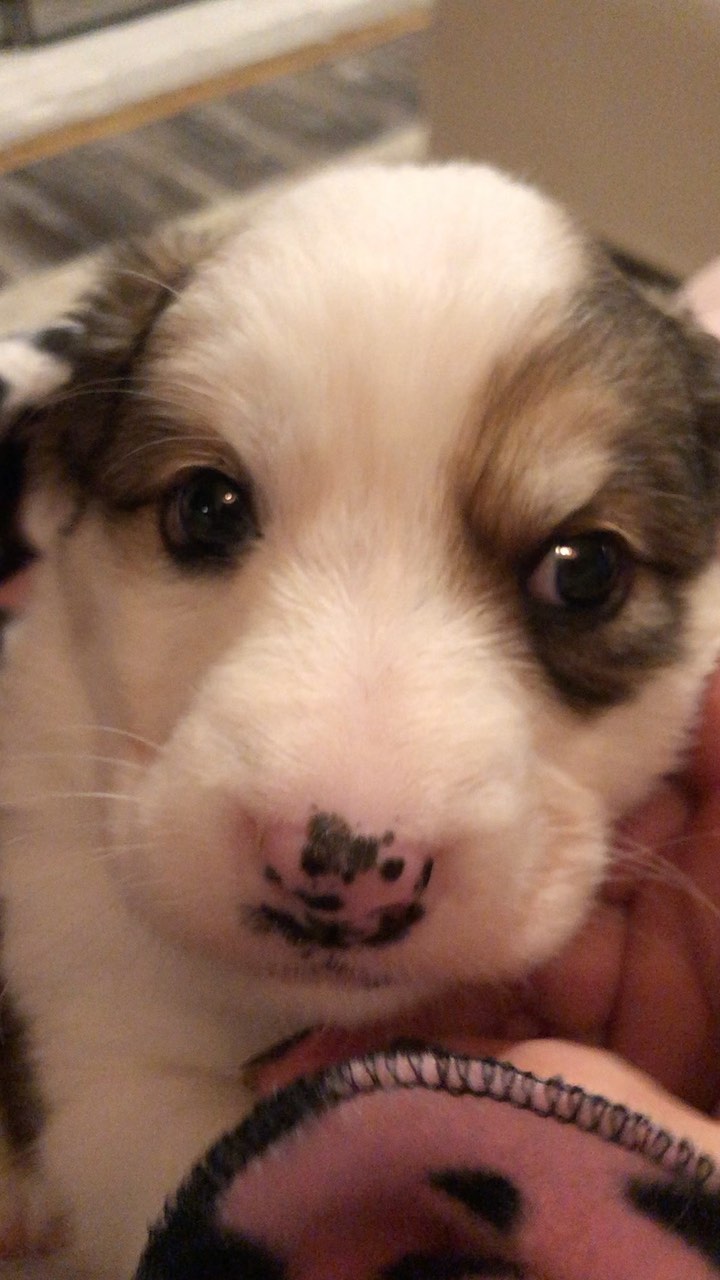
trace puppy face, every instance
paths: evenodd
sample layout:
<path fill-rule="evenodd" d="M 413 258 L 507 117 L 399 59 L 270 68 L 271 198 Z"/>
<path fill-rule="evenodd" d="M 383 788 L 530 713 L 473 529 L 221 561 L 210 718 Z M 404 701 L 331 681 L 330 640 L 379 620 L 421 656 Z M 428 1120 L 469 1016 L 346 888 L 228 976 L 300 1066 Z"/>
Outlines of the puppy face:
<path fill-rule="evenodd" d="M 190 267 L 121 264 L 86 316 L 88 351 L 73 393 L 33 425 L 36 486 L 45 508 L 61 498 L 66 518 L 52 527 L 40 590 L 62 602 L 54 660 L 76 683 L 67 718 L 114 728 L 118 761 L 97 765 L 93 784 L 128 798 L 107 812 L 112 890 L 161 932 L 244 970 L 301 985 L 332 1016 L 353 1016 L 381 991 L 392 1004 L 458 979 L 513 977 L 552 952 L 580 923 L 608 860 L 608 824 L 675 763 L 717 645 L 720 585 L 713 557 L 717 515 L 716 376 L 701 342 L 634 292 L 549 202 L 487 169 L 449 168 L 341 172 L 306 183 Z"/>

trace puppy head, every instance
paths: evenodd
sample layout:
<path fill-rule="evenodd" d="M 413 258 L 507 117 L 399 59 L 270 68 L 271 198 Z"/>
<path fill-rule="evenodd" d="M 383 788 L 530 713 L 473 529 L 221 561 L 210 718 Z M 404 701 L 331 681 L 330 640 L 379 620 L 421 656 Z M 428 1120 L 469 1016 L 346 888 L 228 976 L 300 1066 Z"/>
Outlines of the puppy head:
<path fill-rule="evenodd" d="M 47 543 L 44 588 L 60 600 L 72 666 L 93 719 L 127 734 L 115 774 L 131 801 L 109 811 L 114 851 L 105 868 L 119 894 L 160 931 L 253 972 L 307 986 L 312 1008 L 340 1017 L 363 1011 L 378 993 L 396 1002 L 454 980 L 513 976 L 551 953 L 580 922 L 608 859 L 608 824 L 675 762 L 717 645 L 720 587 L 714 556 L 718 508 L 718 375 L 712 345 L 651 305 L 543 198 L 485 168 L 337 171 L 279 197 L 255 222 L 187 266 L 180 260 L 121 261 L 81 319 L 87 339 L 72 389 L 26 425 L 36 493 L 29 514 Z M 39 510 L 64 512 L 49 527 Z"/>

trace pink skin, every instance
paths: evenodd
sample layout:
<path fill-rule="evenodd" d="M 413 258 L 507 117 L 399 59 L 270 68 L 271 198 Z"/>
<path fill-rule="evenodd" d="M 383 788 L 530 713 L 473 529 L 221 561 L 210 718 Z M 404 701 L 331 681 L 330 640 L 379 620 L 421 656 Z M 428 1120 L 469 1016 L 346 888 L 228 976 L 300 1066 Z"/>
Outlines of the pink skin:
<path fill-rule="evenodd" d="M 704 1150 L 720 1155 L 720 1124 L 709 1118 L 720 1098 L 720 853 L 720 670 L 708 684 L 702 727 L 685 775 L 662 785 L 652 799 L 625 823 L 617 839 L 621 849 L 613 876 L 582 934 L 552 963 L 518 989 L 500 993 L 466 990 L 390 1028 L 370 1027 L 360 1036 L 323 1031 L 257 1077 L 262 1092 L 301 1072 L 401 1033 L 419 1035 L 471 1053 L 500 1052 L 522 1069 L 564 1077 L 652 1115 L 658 1121 L 693 1138 Z M 717 261 L 689 285 L 686 296 L 701 321 L 720 336 L 720 265 Z M 0 605 L 20 609 L 31 587 L 32 569 L 0 587 Z M 643 852 L 631 861 L 632 850 Z"/>

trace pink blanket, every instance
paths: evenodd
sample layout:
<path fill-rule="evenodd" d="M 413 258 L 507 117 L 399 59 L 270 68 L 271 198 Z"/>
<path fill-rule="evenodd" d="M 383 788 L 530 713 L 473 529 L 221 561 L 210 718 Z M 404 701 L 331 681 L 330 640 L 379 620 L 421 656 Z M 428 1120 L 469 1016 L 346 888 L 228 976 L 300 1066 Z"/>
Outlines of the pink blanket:
<path fill-rule="evenodd" d="M 712 1161 L 636 1113 L 556 1079 L 543 1080 L 492 1058 L 476 1059 L 420 1048 L 365 1055 L 281 1089 L 260 1105 L 240 1128 L 220 1140 L 192 1173 L 152 1234 L 136 1280 L 455 1280 L 485 1277 L 531 1280 L 709 1280 L 720 1275 L 720 1181 Z"/>

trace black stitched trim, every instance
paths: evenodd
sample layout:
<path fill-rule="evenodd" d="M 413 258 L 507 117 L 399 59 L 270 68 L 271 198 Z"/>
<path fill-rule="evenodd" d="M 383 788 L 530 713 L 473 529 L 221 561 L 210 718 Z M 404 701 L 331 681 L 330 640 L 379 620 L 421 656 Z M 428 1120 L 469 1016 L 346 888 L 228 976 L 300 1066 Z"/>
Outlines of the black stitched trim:
<path fill-rule="evenodd" d="M 596 1095 L 591 1095 L 557 1077 L 545 1079 L 494 1058 L 472 1058 L 429 1047 L 371 1053 L 297 1081 L 257 1105 L 243 1125 L 219 1139 L 167 1203 L 162 1217 L 150 1232 L 150 1250 L 161 1246 L 160 1236 L 173 1225 L 175 1216 L 198 1223 L 209 1221 L 217 1196 L 245 1167 L 288 1134 L 345 1101 L 379 1091 L 422 1088 L 458 1096 L 486 1097 L 594 1133 L 604 1140 L 643 1155 L 670 1174 L 682 1176 L 684 1187 L 710 1188 L 720 1181 L 715 1163 L 685 1140 L 678 1140 L 647 1117 Z M 137 1280 L 149 1280 L 153 1273 L 140 1269 Z"/>

